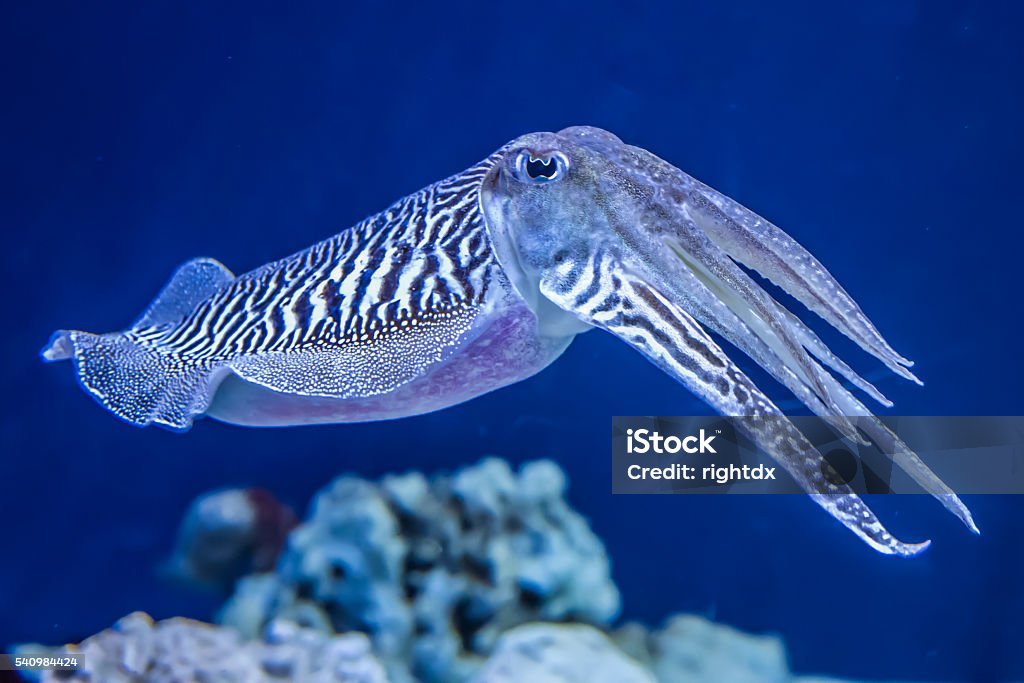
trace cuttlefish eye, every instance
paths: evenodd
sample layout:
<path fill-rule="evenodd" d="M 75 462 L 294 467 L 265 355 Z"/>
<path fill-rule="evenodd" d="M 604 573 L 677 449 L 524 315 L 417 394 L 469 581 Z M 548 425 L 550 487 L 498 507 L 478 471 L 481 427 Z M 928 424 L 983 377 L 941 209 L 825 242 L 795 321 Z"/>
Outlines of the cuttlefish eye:
<path fill-rule="evenodd" d="M 525 183 L 547 183 L 560 180 L 568 173 L 569 163 L 568 158 L 560 152 L 556 151 L 538 154 L 528 150 L 523 150 L 515 157 L 514 169 L 517 179 Z"/>

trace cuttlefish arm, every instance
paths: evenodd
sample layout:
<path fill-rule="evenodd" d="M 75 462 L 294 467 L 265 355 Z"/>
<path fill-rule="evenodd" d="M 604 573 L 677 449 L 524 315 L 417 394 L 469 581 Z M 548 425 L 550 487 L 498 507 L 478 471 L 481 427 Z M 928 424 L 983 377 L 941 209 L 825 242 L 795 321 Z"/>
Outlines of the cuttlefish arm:
<path fill-rule="evenodd" d="M 481 202 L 497 256 L 526 301 L 536 302 L 541 328 L 559 318 L 542 309 L 543 302 L 590 325 L 607 330 L 632 345 L 723 414 L 742 416 L 753 439 L 784 466 L 815 500 L 874 547 L 890 554 L 912 554 L 924 547 L 896 541 L 848 488 L 830 483 L 822 456 L 707 336 L 706 327 L 743 351 L 848 439 L 873 442 L 974 531 L 975 526 L 965 505 L 936 475 L 829 372 L 829 368 L 882 403 L 891 405 L 883 395 L 828 349 L 819 337 L 768 293 L 736 263 L 748 266 L 773 280 L 903 376 L 912 379 L 906 359 L 896 354 L 824 267 L 784 233 L 723 196 L 704 194 L 706 186 L 645 150 L 626 145 L 607 131 L 577 126 L 557 133 L 531 134 L 511 143 L 483 184 Z"/>
<path fill-rule="evenodd" d="M 925 490 L 936 498 L 974 532 L 978 530 L 968 509 L 959 498 L 914 452 L 832 376 L 822 365 L 828 366 L 866 393 L 885 405 L 892 405 L 875 387 L 862 378 L 832 352 L 802 321 L 779 304 L 732 261 L 728 253 L 698 236 L 702 235 L 701 226 L 718 223 L 720 216 L 714 208 L 711 216 L 699 222 L 688 217 L 701 215 L 708 205 L 702 202 L 685 205 L 679 224 L 684 227 L 669 235 L 668 241 L 676 247 L 684 266 L 673 268 L 678 276 L 681 269 L 704 273 L 702 280 L 720 299 L 733 301 L 733 309 L 757 332 L 754 336 L 737 334 L 715 317 L 708 318 L 706 323 L 756 360 L 789 389 L 816 414 L 831 422 L 845 437 L 864 443 L 868 442 L 856 432 L 862 432 Z M 766 359 L 754 339 L 763 341 L 774 347 L 777 356 L 787 359 L 781 366 Z M 901 375 L 917 381 L 902 365 L 897 365 Z M 860 330 L 875 330 L 861 313 L 865 325 Z M 779 341 L 779 332 L 790 341 L 785 347 Z M 776 323 L 769 328 L 763 322 L 764 316 Z M 796 349 L 796 356 L 787 355 L 788 351 Z M 750 307 L 743 302 L 755 302 Z"/>
<path fill-rule="evenodd" d="M 663 201 L 678 208 L 684 206 L 705 235 L 733 259 L 752 269 L 778 286 L 816 313 L 900 376 L 920 384 L 920 380 L 908 369 L 914 363 L 895 351 L 849 294 L 823 265 L 791 236 L 774 224 L 730 198 L 643 149 L 607 139 L 599 141 L 592 135 L 589 140 L 630 173 L 637 173 L 655 180 Z M 577 127 L 561 132 L 586 136 L 587 127 Z"/>
<path fill-rule="evenodd" d="M 773 282 L 884 363 L 893 372 L 920 385 L 921 381 L 908 369 L 914 363 L 895 351 L 886 341 L 852 298 L 819 261 L 784 231 L 736 202 L 680 171 L 680 179 L 691 182 L 695 190 L 690 196 L 702 226 L 712 239 L 716 240 L 737 260 Z"/>
<path fill-rule="evenodd" d="M 632 274 L 613 258 L 602 251 L 583 264 L 565 262 L 540 280 L 540 292 L 550 301 L 595 326 L 608 331 L 628 343 L 722 414 L 746 416 L 737 422 L 763 450 L 772 455 L 817 503 L 871 546 L 882 553 L 909 556 L 922 552 L 930 543 L 905 543 L 894 537 L 863 502 L 840 478 L 814 447 L 771 400 L 737 367 L 691 316 L 674 304 L 645 277 Z M 597 275 L 581 277 L 581 272 Z"/>

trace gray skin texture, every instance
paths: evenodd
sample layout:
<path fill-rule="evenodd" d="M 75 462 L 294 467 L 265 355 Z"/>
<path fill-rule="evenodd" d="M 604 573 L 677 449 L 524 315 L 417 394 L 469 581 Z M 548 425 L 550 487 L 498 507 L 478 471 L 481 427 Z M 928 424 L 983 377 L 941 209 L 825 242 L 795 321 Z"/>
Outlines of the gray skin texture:
<path fill-rule="evenodd" d="M 831 374 L 826 366 L 887 406 L 892 403 L 833 354 L 818 337 L 737 265 L 739 261 L 779 285 L 901 376 L 918 381 L 907 368 L 912 364 L 889 346 L 850 296 L 813 256 L 779 228 L 643 149 L 629 146 L 607 131 L 590 127 L 572 127 L 556 133 L 534 133 L 513 141 L 482 183 L 481 209 L 498 259 L 513 285 L 536 314 L 541 335 L 575 335 L 581 323 L 607 330 L 631 345 L 721 413 L 741 417 L 740 425 L 754 441 L 775 458 L 821 506 L 879 552 L 907 556 L 921 552 L 929 542 L 910 544 L 894 538 L 864 504 L 837 476 L 816 450 L 761 390 L 739 369 L 703 328 L 708 327 L 751 357 L 847 438 L 862 442 L 873 441 L 970 528 L 978 531 L 965 505 L 926 465 Z"/>

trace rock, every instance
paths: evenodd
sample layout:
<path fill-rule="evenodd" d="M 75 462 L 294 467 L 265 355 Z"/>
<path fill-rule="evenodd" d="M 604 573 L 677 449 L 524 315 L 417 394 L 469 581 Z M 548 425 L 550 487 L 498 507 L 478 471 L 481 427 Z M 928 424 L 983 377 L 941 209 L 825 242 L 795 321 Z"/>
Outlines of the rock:
<path fill-rule="evenodd" d="M 287 535 L 297 522 L 294 513 L 262 488 L 219 490 L 202 495 L 192 503 L 180 527 L 175 552 L 162 569 L 165 576 L 191 585 L 229 591 L 240 576 L 253 572 L 267 571 L 273 568 L 282 549 Z"/>

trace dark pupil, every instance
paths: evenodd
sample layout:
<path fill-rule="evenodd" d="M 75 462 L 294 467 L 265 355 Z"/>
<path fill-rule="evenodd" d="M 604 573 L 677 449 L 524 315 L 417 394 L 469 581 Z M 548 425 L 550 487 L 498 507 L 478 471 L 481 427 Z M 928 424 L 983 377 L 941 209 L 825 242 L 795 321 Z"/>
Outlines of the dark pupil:
<path fill-rule="evenodd" d="M 542 179 L 550 180 L 557 174 L 557 165 L 553 158 L 546 161 L 535 159 L 528 159 L 526 165 L 526 172 L 529 177 L 533 179 Z"/>

